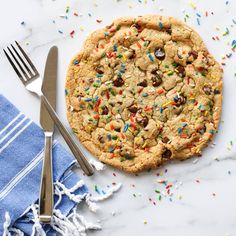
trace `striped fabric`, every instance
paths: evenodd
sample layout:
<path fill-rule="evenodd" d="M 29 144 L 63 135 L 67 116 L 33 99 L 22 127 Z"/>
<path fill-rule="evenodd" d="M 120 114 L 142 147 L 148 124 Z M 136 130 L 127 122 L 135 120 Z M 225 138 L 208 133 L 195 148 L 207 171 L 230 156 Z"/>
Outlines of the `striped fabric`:
<path fill-rule="evenodd" d="M 5 218 L 6 211 L 8 212 L 11 220 L 9 228 L 16 228 L 22 231 L 26 235 L 31 235 L 35 221 L 32 211 L 25 212 L 29 206 L 37 202 L 39 194 L 39 188 L 41 172 L 44 144 L 44 133 L 33 121 L 28 118 L 12 105 L 4 96 L 0 95 L 0 235 L 3 235 Z M 70 170 L 75 163 L 74 158 L 58 143 L 54 143 L 53 148 L 53 166 L 54 182 L 58 181 L 64 185 L 68 190 L 76 185 L 80 180 L 78 176 Z M 57 207 L 63 215 L 68 215 L 75 206 L 76 203 L 68 198 L 67 195 L 63 195 Z M 86 186 L 82 184 L 72 193 L 82 197 L 86 195 L 88 191 Z M 43 230 L 49 235 L 55 235 L 55 231 L 50 227 L 43 226 Z M 55 195 L 55 204 L 59 197 Z"/>

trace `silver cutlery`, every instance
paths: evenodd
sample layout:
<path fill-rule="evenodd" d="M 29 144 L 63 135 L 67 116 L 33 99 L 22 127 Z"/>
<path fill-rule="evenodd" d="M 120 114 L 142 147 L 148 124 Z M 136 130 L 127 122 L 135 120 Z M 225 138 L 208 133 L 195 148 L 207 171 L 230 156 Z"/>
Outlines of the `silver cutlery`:
<path fill-rule="evenodd" d="M 62 135 L 70 149 L 74 155 L 82 169 L 87 175 L 91 176 L 94 172 L 92 167 L 89 163 L 84 155 L 71 136 L 60 120 L 58 116 L 51 105 L 47 99 L 43 94 L 41 90 L 42 80 L 39 73 L 27 55 L 18 43 L 17 41 L 16 43 L 18 50 L 11 44 L 11 48 L 7 46 L 8 52 L 3 49 L 6 56 L 16 73 L 28 91 L 32 92 L 39 96 L 44 103 L 46 108 L 48 111 L 51 117 L 54 121 L 58 129 Z"/>
<path fill-rule="evenodd" d="M 54 206 L 53 197 L 53 180 L 52 157 L 52 140 L 54 129 L 54 122 L 51 118 L 42 100 L 41 99 L 40 116 L 40 124 L 44 131 L 45 137 L 45 143 L 43 164 L 42 171 L 40 188 L 39 203 L 39 218 L 40 222 L 46 223 L 50 223 L 53 213 L 53 204 Z M 42 87 L 42 91 L 45 96 L 48 100 L 52 106 L 55 111 L 56 107 L 56 95 L 57 69 L 58 51 L 57 47 L 53 46 L 50 50 L 48 54 L 45 68 Z"/>

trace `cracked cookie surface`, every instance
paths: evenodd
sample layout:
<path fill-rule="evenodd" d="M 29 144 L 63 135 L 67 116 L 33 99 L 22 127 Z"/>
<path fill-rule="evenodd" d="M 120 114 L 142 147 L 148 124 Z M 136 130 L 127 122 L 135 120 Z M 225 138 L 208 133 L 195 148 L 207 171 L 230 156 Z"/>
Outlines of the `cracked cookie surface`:
<path fill-rule="evenodd" d="M 139 172 L 146 169 L 155 168 L 165 162 L 174 159 L 182 160 L 201 153 L 202 148 L 210 141 L 217 129 L 220 117 L 222 101 L 222 71 L 219 65 L 208 51 L 199 35 L 192 29 L 182 22 L 172 17 L 151 15 L 134 18 L 128 17 L 115 20 L 110 26 L 92 33 L 85 42 L 82 49 L 71 62 L 67 73 L 66 90 L 67 113 L 69 122 L 74 132 L 85 147 L 101 161 L 128 172 Z"/>

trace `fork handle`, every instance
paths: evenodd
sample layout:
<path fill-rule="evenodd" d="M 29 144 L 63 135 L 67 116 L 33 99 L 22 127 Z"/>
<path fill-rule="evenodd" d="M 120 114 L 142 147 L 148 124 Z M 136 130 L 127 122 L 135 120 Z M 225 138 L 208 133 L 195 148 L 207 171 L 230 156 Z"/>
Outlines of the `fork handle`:
<path fill-rule="evenodd" d="M 67 144 L 74 155 L 84 173 L 89 176 L 93 175 L 94 171 L 93 167 L 90 164 L 87 160 L 86 158 L 71 136 L 68 131 L 65 127 L 60 120 L 58 116 L 48 101 L 46 97 L 42 94 L 40 97 L 42 98 L 40 99 L 44 102 L 46 109 L 47 109 L 49 114 L 55 123 L 57 127 Z"/>
<path fill-rule="evenodd" d="M 44 155 L 42 171 L 39 201 L 39 218 L 40 222 L 45 223 L 50 223 L 51 221 L 52 216 L 53 212 L 53 186 L 52 165 L 52 132 L 45 132 L 45 144 Z"/>

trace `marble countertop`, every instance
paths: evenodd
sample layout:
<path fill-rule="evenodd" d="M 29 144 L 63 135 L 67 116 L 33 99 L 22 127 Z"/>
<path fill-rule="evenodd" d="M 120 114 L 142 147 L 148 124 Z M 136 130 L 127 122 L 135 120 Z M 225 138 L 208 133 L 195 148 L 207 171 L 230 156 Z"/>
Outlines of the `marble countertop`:
<path fill-rule="evenodd" d="M 103 172 L 98 172 L 92 177 L 84 177 L 93 194 L 95 194 L 95 184 L 99 190 L 106 190 L 108 185 L 119 182 L 123 183 L 123 188 L 111 198 L 99 204 L 101 208 L 96 214 L 87 211 L 86 206 L 81 206 L 80 211 L 90 220 L 95 222 L 98 218 L 103 227 L 102 231 L 88 232 L 88 235 L 101 236 L 155 235 L 166 236 L 231 236 L 236 235 L 236 192 L 235 188 L 236 178 L 236 150 L 235 146 L 236 138 L 235 132 L 236 108 L 235 102 L 236 74 L 235 54 L 231 49 L 231 44 L 236 34 L 236 2 L 232 0 L 195 0 L 191 2 L 187 0 L 101 0 L 97 1 L 87 0 L 53 0 L 1 0 L 0 27 L 1 31 L 0 44 L 0 92 L 13 102 L 20 109 L 35 121 L 39 122 L 39 102 L 37 98 L 26 91 L 17 79 L 15 74 L 4 56 L 2 49 L 15 40 L 19 41 L 29 54 L 40 72 L 43 73 L 47 52 L 52 45 L 57 45 L 59 49 L 59 71 L 57 111 L 61 119 L 68 125 L 65 111 L 64 88 L 66 70 L 69 61 L 79 50 L 86 37 L 94 30 L 107 25 L 115 18 L 122 16 L 152 14 L 171 15 L 183 20 L 196 29 L 202 37 L 210 51 L 220 63 L 224 63 L 224 96 L 222 118 L 218 133 L 214 140 L 204 152 L 202 158 L 195 158 L 182 162 L 171 163 L 157 170 L 137 176 L 125 174 L 109 167 Z M 167 185 L 172 184 L 169 195 L 161 180 L 165 180 Z M 55 136 L 62 141 L 57 131 Z M 73 39 L 69 33 L 74 31 Z M 98 24 L 97 19 L 103 21 Z"/>

